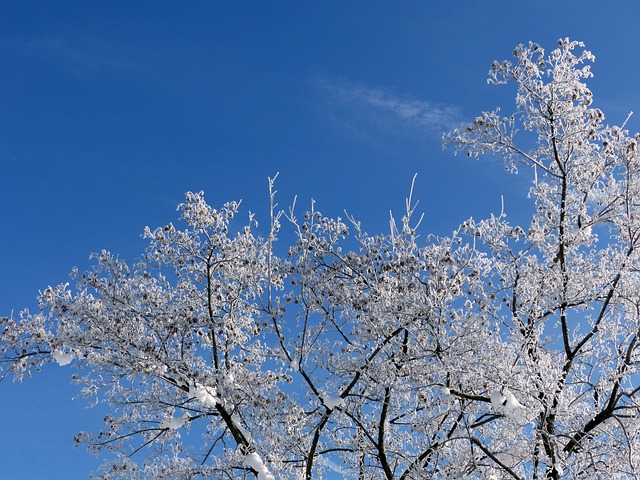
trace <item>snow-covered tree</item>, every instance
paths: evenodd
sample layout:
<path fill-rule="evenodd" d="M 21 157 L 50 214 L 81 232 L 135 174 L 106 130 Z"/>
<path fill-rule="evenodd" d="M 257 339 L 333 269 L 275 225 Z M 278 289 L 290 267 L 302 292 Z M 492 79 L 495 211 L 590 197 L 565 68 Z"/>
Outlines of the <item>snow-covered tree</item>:
<path fill-rule="evenodd" d="M 513 61 L 492 64 L 489 81 L 497 84 L 516 82 L 516 109 L 506 117 L 496 109 L 445 136 L 446 142 L 471 156 L 502 154 L 509 169 L 531 176 L 532 219 L 530 225 L 511 226 L 504 212 L 482 221 L 469 219 L 448 237 L 421 236 L 410 195 L 401 221 L 392 220 L 389 234 L 373 236 L 365 233 L 355 219 L 328 218 L 313 207 L 304 213 L 277 211 L 272 180 L 270 229 L 265 239 L 255 235 L 253 216 L 238 229 L 238 203 L 229 203 L 217 210 L 206 204 L 203 193 L 188 193 L 180 209 L 182 223 L 144 231 L 150 246 L 133 266 L 106 251 L 96 255 L 92 271 L 73 271 L 73 283 L 46 288 L 40 299 L 40 311 L 2 319 L 0 353 L 4 374 L 19 379 L 51 362 L 75 368 L 84 394 L 113 406 L 102 433 L 80 433 L 76 439 L 97 452 L 110 451 L 100 478 L 326 478 L 332 470 L 354 478 L 420 479 L 425 478 L 634 478 L 640 474 L 639 352 L 640 306 L 640 141 L 622 128 L 607 126 L 585 83 L 594 57 L 579 43 L 566 39 L 549 54 L 535 44 L 517 46 Z M 294 238 L 288 250 L 277 243 L 278 238 Z"/>

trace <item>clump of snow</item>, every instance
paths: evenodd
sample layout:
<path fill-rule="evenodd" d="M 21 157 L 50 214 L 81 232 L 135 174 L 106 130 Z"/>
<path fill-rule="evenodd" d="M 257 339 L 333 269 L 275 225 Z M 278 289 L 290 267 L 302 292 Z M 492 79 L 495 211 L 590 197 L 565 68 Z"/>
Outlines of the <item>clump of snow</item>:
<path fill-rule="evenodd" d="M 240 416 L 236 413 L 235 413 L 231 415 L 231 418 L 235 425 L 240 431 L 247 440 L 250 441 L 252 437 L 251 433 L 244 428 Z"/>
<path fill-rule="evenodd" d="M 168 416 L 163 419 L 160 425 L 160 429 L 161 428 L 177 429 L 183 426 L 185 422 L 189 419 L 189 415 L 186 411 L 183 416 L 179 417 Z"/>
<path fill-rule="evenodd" d="M 514 419 L 517 423 L 522 424 L 528 423 L 529 419 L 527 418 L 524 406 L 519 402 L 513 393 L 509 392 L 505 395 L 499 391 L 495 391 L 491 393 L 490 399 L 493 409 L 504 411 L 504 413 Z"/>
<path fill-rule="evenodd" d="M 224 380 L 223 380 L 225 385 L 231 387 L 235 386 L 235 376 L 231 373 L 227 373 L 229 374 L 225 375 Z"/>
<path fill-rule="evenodd" d="M 321 397 L 324 405 L 331 410 L 340 407 L 344 405 L 345 401 L 343 398 L 339 397 L 332 397 L 328 395 L 324 394 L 323 393 Z"/>
<path fill-rule="evenodd" d="M 214 388 L 212 393 L 205 387 L 201 385 L 197 384 L 189 384 L 189 397 L 194 398 L 207 405 L 214 407 L 219 403 L 219 399 L 216 396 L 217 393 Z"/>
<path fill-rule="evenodd" d="M 75 357 L 76 356 L 72 353 L 74 352 L 65 353 L 59 350 L 53 350 L 52 355 L 55 360 L 58 364 L 60 366 L 64 366 L 70 363 Z"/>
<path fill-rule="evenodd" d="M 257 472 L 258 472 L 258 480 L 275 480 L 275 477 L 271 474 L 259 455 L 255 451 L 246 456 L 243 462 L 243 466 L 251 468 Z"/>
<path fill-rule="evenodd" d="M 512 393 L 508 393 L 506 396 L 505 402 L 505 406 L 509 409 L 519 409 L 523 408 L 523 407 Z"/>
<path fill-rule="evenodd" d="M 512 417 L 519 424 L 525 424 L 529 422 L 526 413 L 524 406 L 520 404 L 516 398 L 511 392 L 506 395 L 505 407 L 506 413 Z"/>
<path fill-rule="evenodd" d="M 291 362 L 290 365 L 291 369 L 294 371 L 299 371 L 300 366 L 298 360 L 294 358 Z"/>
<path fill-rule="evenodd" d="M 490 396 L 492 407 L 497 410 L 501 409 L 501 408 L 504 404 L 505 398 L 502 394 L 502 393 L 498 391 L 493 391 Z"/>
<path fill-rule="evenodd" d="M 510 468 L 514 468 L 518 463 L 517 458 L 513 455 L 508 452 L 500 452 L 495 454 L 498 459 L 501 462 L 506 466 Z"/>

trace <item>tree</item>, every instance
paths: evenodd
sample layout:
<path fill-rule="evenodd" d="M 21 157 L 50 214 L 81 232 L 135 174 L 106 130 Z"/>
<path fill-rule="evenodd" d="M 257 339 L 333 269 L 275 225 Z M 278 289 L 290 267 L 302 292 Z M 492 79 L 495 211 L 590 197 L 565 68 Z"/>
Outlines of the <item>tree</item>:
<path fill-rule="evenodd" d="M 322 478 L 334 469 L 360 479 L 477 478 L 636 478 L 640 464 L 638 377 L 640 310 L 640 158 L 638 140 L 621 127 L 608 127 L 586 84 L 594 57 L 580 43 L 563 39 L 549 55 L 535 43 L 516 47 L 513 61 L 492 64 L 490 82 L 517 84 L 516 108 L 509 117 L 490 111 L 444 137 L 456 150 L 474 156 L 502 154 L 509 170 L 531 175 L 531 225 L 511 226 L 503 212 L 481 221 L 469 219 L 448 237 L 421 236 L 411 194 L 400 223 L 392 219 L 389 234 L 371 236 L 353 219 L 328 218 L 314 208 L 299 217 L 294 208 L 278 211 L 272 179 L 270 229 L 266 239 L 254 235 L 251 215 L 245 228 L 232 229 L 240 205 L 231 202 L 216 210 L 206 204 L 203 193 L 189 193 L 180 208 L 182 225 L 145 230 L 149 246 L 139 262 L 131 266 L 106 251 L 95 256 L 95 267 L 87 273 L 73 272 L 75 284 L 46 288 L 40 299 L 40 311 L 2 320 L 0 351 L 4 373 L 19 379 L 49 362 L 76 367 L 83 392 L 115 407 L 100 434 L 80 433 L 76 439 L 97 452 L 113 451 L 101 474 L 101 478 Z M 285 255 L 278 255 L 277 237 L 290 235 L 283 229 L 290 226 L 295 238 Z"/>

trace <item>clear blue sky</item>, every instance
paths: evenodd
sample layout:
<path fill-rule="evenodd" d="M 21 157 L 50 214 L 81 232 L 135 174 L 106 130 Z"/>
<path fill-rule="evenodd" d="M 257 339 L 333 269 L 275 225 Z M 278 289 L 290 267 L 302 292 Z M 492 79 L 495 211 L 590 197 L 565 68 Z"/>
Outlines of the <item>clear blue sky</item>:
<path fill-rule="evenodd" d="M 296 193 L 301 208 L 313 197 L 322 211 L 341 216 L 344 208 L 361 220 L 369 233 L 386 231 L 390 209 L 400 214 L 414 173 L 418 173 L 415 195 L 426 214 L 425 229 L 444 235 L 469 216 L 480 217 L 499 211 L 502 194 L 508 215 L 520 220 L 527 187 L 525 179 L 505 175 L 498 161 L 476 162 L 441 150 L 441 132 L 498 105 L 512 106 L 514 88 L 486 86 L 486 74 L 493 59 L 507 58 L 516 44 L 534 40 L 550 50 L 560 36 L 583 40 L 596 56 L 592 86 L 596 102 L 611 123 L 622 123 L 630 110 L 640 111 L 638 51 L 640 47 L 640 3 L 633 1 L 468 1 L 238 2 L 40 1 L 4 0 L 0 5 L 0 207 L 0 316 L 36 306 L 35 297 L 48 285 L 66 281 L 71 267 L 88 268 L 88 253 L 105 248 L 133 260 L 144 248 L 140 235 L 145 225 L 157 226 L 176 219 L 175 208 L 187 190 L 204 190 L 213 205 L 241 198 L 245 209 L 263 215 L 267 205 L 267 177 L 279 172 L 279 204 L 286 207 Z M 84 479 L 99 463 L 82 449 L 72 449 L 72 435 L 82 429 L 98 429 L 103 413 L 84 409 L 66 369 L 51 365 L 43 374 L 23 384 L 0 383 L 0 462 L 3 479 L 46 478 Z M 628 123 L 632 130 L 640 130 L 640 116 Z"/>

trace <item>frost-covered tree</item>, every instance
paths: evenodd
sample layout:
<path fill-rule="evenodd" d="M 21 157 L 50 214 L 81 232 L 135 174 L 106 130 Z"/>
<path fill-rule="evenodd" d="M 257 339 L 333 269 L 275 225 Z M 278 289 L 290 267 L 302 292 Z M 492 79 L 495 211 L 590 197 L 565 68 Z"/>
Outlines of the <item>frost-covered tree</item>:
<path fill-rule="evenodd" d="M 46 288 L 40 299 L 40 311 L 2 320 L 0 347 L 3 373 L 19 380 L 49 361 L 75 368 L 84 393 L 113 407 L 101 433 L 80 433 L 76 439 L 97 452 L 110 451 L 100 478 L 324 478 L 339 470 L 345 477 L 398 479 L 447 478 L 634 478 L 640 474 L 639 360 L 640 296 L 640 140 L 621 128 L 607 126 L 586 85 L 593 56 L 579 43 L 563 39 L 549 55 L 535 43 L 517 47 L 512 62 L 493 63 L 490 82 L 517 84 L 516 108 L 510 116 L 490 111 L 444 137 L 447 142 L 468 155 L 502 154 L 509 169 L 531 175 L 532 218 L 530 225 L 512 226 L 503 213 L 481 221 L 469 219 L 448 237 L 420 236 L 411 195 L 404 216 L 385 235 L 369 236 L 355 219 L 327 218 L 313 207 L 307 213 L 277 211 L 272 181 L 270 229 L 265 239 L 254 235 L 255 221 L 250 215 L 244 228 L 237 228 L 238 203 L 211 208 L 200 193 L 188 193 L 180 209 L 182 223 L 144 231 L 150 246 L 133 266 L 106 251 L 97 255 L 91 272 L 73 271 L 73 283 Z M 293 237 L 288 250 L 275 242 Z"/>

